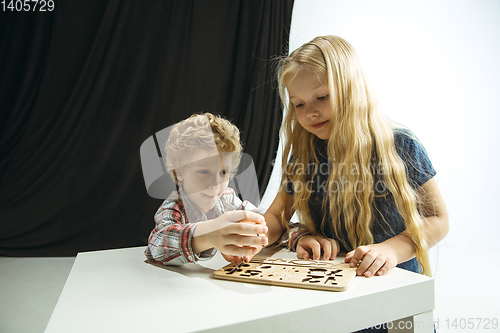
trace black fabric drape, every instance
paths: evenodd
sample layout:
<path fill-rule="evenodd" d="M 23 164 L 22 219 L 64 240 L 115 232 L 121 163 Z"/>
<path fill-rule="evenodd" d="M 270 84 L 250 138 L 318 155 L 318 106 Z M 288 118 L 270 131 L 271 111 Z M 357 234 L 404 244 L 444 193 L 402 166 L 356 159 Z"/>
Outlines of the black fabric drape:
<path fill-rule="evenodd" d="M 70 256 L 83 251 L 144 245 L 154 223 L 152 217 L 162 201 L 148 197 L 142 176 L 139 149 L 145 139 L 160 130 L 198 112 L 218 113 L 233 121 L 240 128 L 246 152 L 253 157 L 262 192 L 269 178 L 277 145 L 281 114 L 278 97 L 273 85 L 273 69 L 269 60 L 286 52 L 293 1 L 117 1 L 90 0 L 86 1 L 55 1 L 55 11 L 40 13 L 2 12 L 0 23 L 0 255 L 17 256 Z"/>

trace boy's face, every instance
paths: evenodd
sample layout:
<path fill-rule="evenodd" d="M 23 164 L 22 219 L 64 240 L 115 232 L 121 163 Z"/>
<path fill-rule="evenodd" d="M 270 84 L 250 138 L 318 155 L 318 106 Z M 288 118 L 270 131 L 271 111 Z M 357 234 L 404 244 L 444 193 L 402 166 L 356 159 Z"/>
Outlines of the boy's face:
<path fill-rule="evenodd" d="M 186 162 L 186 165 L 176 170 L 177 178 L 183 187 L 185 193 L 192 203 L 194 203 L 201 212 L 205 213 L 213 208 L 224 191 L 227 187 L 229 180 L 229 173 L 231 169 L 231 153 L 220 153 L 214 148 L 213 150 L 203 149 L 197 149 Z"/>

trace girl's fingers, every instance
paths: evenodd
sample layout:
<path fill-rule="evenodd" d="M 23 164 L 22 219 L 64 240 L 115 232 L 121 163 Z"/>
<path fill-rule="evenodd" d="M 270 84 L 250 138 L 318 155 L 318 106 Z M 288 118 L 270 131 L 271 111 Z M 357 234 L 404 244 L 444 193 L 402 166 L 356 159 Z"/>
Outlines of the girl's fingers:
<path fill-rule="evenodd" d="M 376 274 L 379 275 L 383 275 L 387 273 L 395 267 L 396 267 L 397 263 L 397 262 L 390 258 L 388 258 L 385 262 L 385 264 L 380 268 Z"/>
<path fill-rule="evenodd" d="M 328 259 L 329 261 L 333 253 L 332 244 L 329 240 L 325 239 L 322 239 L 319 241 L 321 245 L 321 249 L 323 250 L 323 260 L 327 261 Z"/>
<path fill-rule="evenodd" d="M 363 275 L 366 277 L 370 277 L 374 275 L 385 263 L 385 258 L 383 258 L 379 256 L 375 257 L 371 256 L 368 254 L 363 260 L 363 261 L 359 266 L 357 272 L 358 275 Z"/>
<path fill-rule="evenodd" d="M 302 259 L 309 259 L 309 254 L 301 245 L 297 245 L 296 250 L 297 258 Z"/>
<path fill-rule="evenodd" d="M 361 246 L 354 250 L 352 257 L 350 259 L 350 267 L 356 267 L 362 261 L 363 261 L 366 254 L 369 253 L 369 248 L 365 246 Z"/>
<path fill-rule="evenodd" d="M 329 240 L 331 243 L 332 249 L 332 253 L 330 257 L 330 260 L 334 260 L 338 254 L 340 250 L 340 249 L 339 245 L 337 241 L 332 239 L 329 239 Z"/>
<path fill-rule="evenodd" d="M 309 242 L 310 249 L 312 250 L 312 259 L 315 260 L 319 260 L 321 255 L 321 246 L 319 242 L 316 239 L 312 238 Z"/>
<path fill-rule="evenodd" d="M 354 250 L 346 254 L 345 261 L 346 263 L 350 263 L 350 267 L 354 267 L 358 266 L 356 271 L 357 275 L 363 275 L 366 277 L 370 277 L 376 275 L 382 275 L 386 273 L 396 266 L 397 260 L 391 251 L 384 250 L 377 243 L 376 245 L 366 246 L 361 246 Z"/>

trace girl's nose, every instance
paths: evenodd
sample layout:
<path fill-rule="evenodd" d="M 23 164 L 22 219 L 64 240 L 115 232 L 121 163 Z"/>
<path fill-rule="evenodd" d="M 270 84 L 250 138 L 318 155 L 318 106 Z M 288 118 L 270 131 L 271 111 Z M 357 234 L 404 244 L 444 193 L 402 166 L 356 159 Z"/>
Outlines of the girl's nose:
<path fill-rule="evenodd" d="M 319 114 L 320 113 L 318 108 L 317 108 L 315 104 L 311 104 L 307 107 L 306 112 L 307 116 L 312 117 L 317 117 Z"/>

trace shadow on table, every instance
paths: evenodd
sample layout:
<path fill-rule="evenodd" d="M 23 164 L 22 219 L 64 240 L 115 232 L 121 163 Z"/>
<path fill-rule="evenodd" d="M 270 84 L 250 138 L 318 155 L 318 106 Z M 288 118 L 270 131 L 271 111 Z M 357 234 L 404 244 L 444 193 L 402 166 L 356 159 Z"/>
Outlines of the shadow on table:
<path fill-rule="evenodd" d="M 169 265 L 164 265 L 160 263 L 149 260 L 145 260 L 144 262 L 153 266 L 172 272 L 179 274 L 191 279 L 201 279 L 207 282 L 210 282 L 218 288 L 242 294 L 254 294 L 270 292 L 269 286 L 230 281 L 219 280 L 214 278 L 213 275 L 215 269 L 204 267 L 198 264 L 192 264 L 190 263 L 177 266 Z M 226 262 L 225 264 L 230 264 Z"/>

